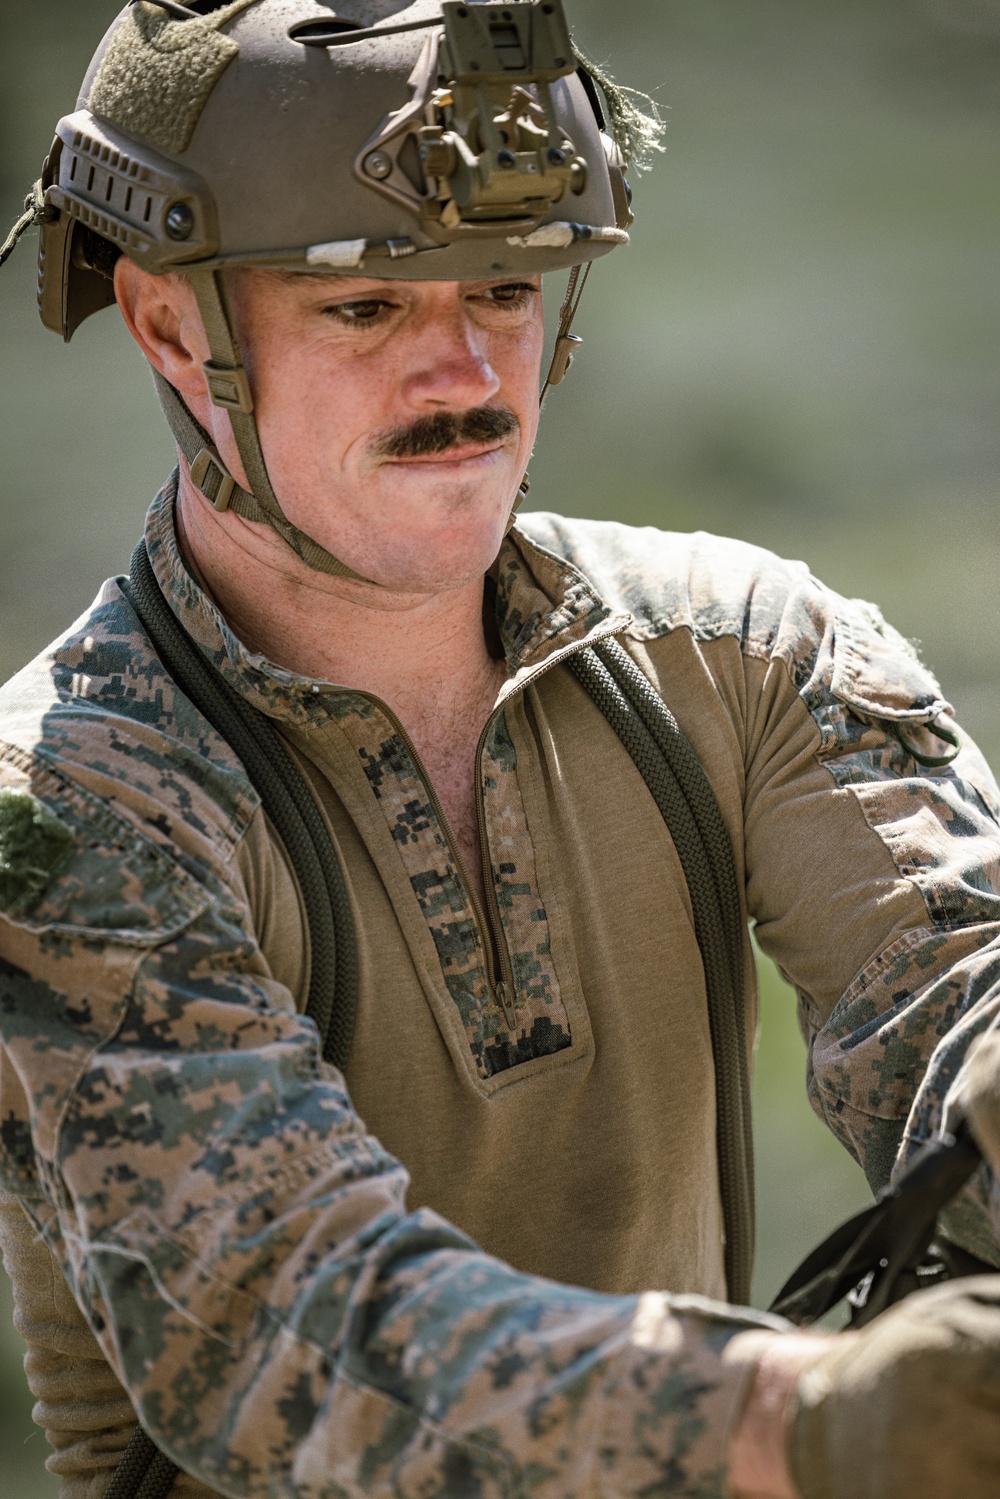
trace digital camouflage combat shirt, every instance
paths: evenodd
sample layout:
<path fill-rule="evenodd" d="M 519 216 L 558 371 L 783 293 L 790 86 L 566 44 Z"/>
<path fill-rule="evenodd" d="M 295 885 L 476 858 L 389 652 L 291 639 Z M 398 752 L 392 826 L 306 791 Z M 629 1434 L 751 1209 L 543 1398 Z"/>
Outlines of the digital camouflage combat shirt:
<path fill-rule="evenodd" d="M 723 812 L 759 941 L 799 991 L 812 1103 L 877 1185 L 938 1125 L 944 1096 L 969 1043 L 995 1015 L 1000 977 L 1000 803 L 992 777 L 972 745 L 947 766 L 939 729 L 950 711 L 932 677 L 873 607 L 837 597 L 797 565 L 742 543 L 529 514 L 506 541 L 493 573 L 496 620 L 510 671 L 482 740 L 479 775 L 489 914 L 480 913 L 419 762 L 386 706 L 364 693 L 302 678 L 246 651 L 182 564 L 169 485 L 150 509 L 146 541 L 161 588 L 183 624 L 231 685 L 271 717 L 312 786 L 344 866 L 359 938 L 359 1023 L 345 1078 L 319 1060 L 315 1025 L 303 1015 L 310 954 L 295 877 L 235 754 L 173 685 L 114 579 L 71 630 L 5 687 L 0 702 L 0 1127 L 1 1229 L 34 1389 L 68 1499 L 98 1499 L 139 1413 L 152 1438 L 185 1470 L 179 1496 L 568 1496 L 722 1495 L 726 1442 L 746 1390 L 760 1316 L 724 1307 L 710 1035 L 690 902 L 670 836 L 633 762 L 563 659 L 613 634 L 662 693 L 706 768 Z M 955 1238 L 995 1259 L 986 1183 L 976 1183 L 951 1219 Z"/>

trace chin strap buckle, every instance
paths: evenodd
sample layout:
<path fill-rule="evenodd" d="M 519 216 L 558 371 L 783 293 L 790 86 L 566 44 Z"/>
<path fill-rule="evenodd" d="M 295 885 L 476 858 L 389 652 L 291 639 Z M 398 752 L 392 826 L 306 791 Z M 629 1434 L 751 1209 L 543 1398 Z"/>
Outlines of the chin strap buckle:
<path fill-rule="evenodd" d="M 566 333 L 557 338 L 552 360 L 546 383 L 550 387 L 561 384 L 572 365 L 574 355 L 584 341 L 581 336 L 571 333 Z"/>
<path fill-rule="evenodd" d="M 229 366 L 208 360 L 203 366 L 208 392 L 213 403 L 224 409 L 248 415 L 253 411 L 253 401 L 248 378 L 245 370 L 241 365 Z"/>
<path fill-rule="evenodd" d="M 571 330 L 593 262 L 588 262 L 584 265 L 576 265 L 571 270 L 564 299 L 560 309 L 558 328 L 551 362 L 540 396 L 540 407 L 543 407 L 548 392 L 551 387 L 562 383 L 572 363 L 574 354 L 582 346 L 583 340 Z"/>
<path fill-rule="evenodd" d="M 196 488 L 218 512 L 224 512 L 229 508 L 233 495 L 241 488 L 230 474 L 215 450 L 204 446 L 197 454 L 190 466 L 190 478 Z"/>

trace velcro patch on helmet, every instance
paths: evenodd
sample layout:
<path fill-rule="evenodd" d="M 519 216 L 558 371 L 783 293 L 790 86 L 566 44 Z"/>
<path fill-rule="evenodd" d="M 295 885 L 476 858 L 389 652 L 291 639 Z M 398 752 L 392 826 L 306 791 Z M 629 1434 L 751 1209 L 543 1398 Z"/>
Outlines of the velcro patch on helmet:
<path fill-rule="evenodd" d="M 110 41 L 86 102 L 92 113 L 163 150 L 181 152 L 187 148 L 202 111 L 218 79 L 239 51 L 238 44 L 218 29 L 257 0 L 237 0 L 195 20 L 175 21 L 155 5 L 141 2 L 131 7 Z"/>
<path fill-rule="evenodd" d="M 68 859 L 77 846 L 74 834 L 46 804 L 27 792 L 8 788 L 0 791 L 0 910 L 9 911 L 25 899 L 44 890 L 55 870 Z"/>

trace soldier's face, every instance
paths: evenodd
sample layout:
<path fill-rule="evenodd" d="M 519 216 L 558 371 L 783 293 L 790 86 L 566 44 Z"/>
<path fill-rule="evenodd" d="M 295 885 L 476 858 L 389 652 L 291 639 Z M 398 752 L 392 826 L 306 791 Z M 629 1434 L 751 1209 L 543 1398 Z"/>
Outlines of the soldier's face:
<path fill-rule="evenodd" d="M 476 282 L 387 281 L 246 271 L 233 278 L 234 311 L 253 387 L 257 420 L 272 484 L 290 520 L 362 574 L 397 587 L 435 587 L 480 575 L 496 554 L 536 436 L 543 329 L 540 277 Z"/>

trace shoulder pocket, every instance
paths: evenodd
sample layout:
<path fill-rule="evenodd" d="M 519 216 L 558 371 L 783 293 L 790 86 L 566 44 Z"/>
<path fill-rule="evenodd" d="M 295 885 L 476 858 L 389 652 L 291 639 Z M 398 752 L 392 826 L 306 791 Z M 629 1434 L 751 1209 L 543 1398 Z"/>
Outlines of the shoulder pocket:
<path fill-rule="evenodd" d="M 821 759 L 863 748 L 873 752 L 879 743 L 896 747 L 882 752 L 882 771 L 898 774 L 908 761 L 935 768 L 947 766 L 958 752 L 959 738 L 950 717 L 952 709 L 931 672 L 920 661 L 912 645 L 884 620 L 877 606 L 864 601 L 835 598 L 833 612 L 834 635 L 827 697 L 820 693 L 811 711 L 822 736 Z"/>
<path fill-rule="evenodd" d="M 39 805 L 34 830 L 16 844 L 24 876 L 9 887 L 6 914 L 8 921 L 32 930 L 92 935 L 140 947 L 157 945 L 182 930 L 208 905 L 211 895 L 162 850 L 104 802 L 81 788 L 58 770 L 16 751 L 7 754 L 5 763 L 14 768 L 13 797 L 32 797 Z"/>
<path fill-rule="evenodd" d="M 940 714 L 952 711 L 932 674 L 920 661 L 912 645 L 883 618 L 877 606 L 864 601 L 840 599 L 835 610 L 836 635 L 831 690 L 835 696 L 865 716 L 904 723 L 929 723 Z"/>

